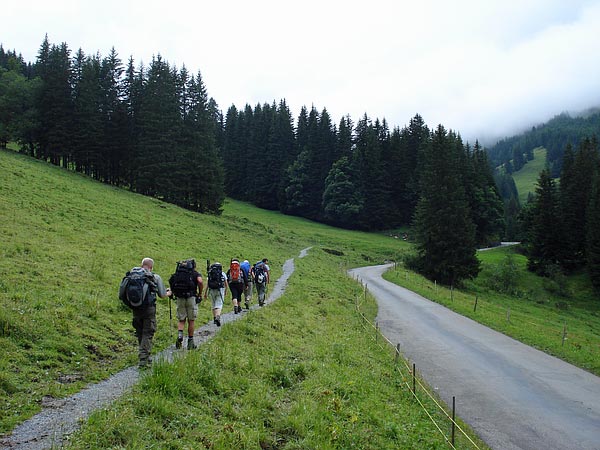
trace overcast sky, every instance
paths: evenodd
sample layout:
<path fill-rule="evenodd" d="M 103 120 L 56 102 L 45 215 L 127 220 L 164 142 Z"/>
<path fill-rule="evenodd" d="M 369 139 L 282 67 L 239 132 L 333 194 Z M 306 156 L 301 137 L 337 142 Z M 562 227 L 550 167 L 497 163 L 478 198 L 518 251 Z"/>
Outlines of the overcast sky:
<path fill-rule="evenodd" d="M 327 109 L 335 123 L 348 113 L 355 122 L 366 113 L 372 119 L 385 117 L 391 127 L 403 127 L 418 112 L 430 127 L 440 123 L 461 133 L 465 140 L 481 139 L 486 144 L 548 119 L 564 111 L 575 112 L 600 105 L 600 0 L 334 0 L 307 0 L 292 2 L 285 0 L 154 1 L 4 0 L 1 7 L 0 41 L 6 50 L 20 51 L 26 60 L 33 62 L 46 32 L 52 44 L 67 43 L 73 54 L 80 48 L 87 54 L 99 52 L 104 57 L 113 46 L 125 64 L 132 55 L 137 65 L 160 53 L 171 65 L 186 66 L 191 73 L 201 72 L 208 91 L 224 112 L 234 103 L 238 108 L 286 99 L 295 118 L 303 106 Z"/>

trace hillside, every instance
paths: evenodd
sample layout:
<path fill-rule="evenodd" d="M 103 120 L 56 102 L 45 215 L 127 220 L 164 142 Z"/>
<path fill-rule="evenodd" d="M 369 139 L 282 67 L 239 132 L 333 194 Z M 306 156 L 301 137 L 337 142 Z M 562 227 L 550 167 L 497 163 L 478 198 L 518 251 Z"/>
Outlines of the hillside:
<path fill-rule="evenodd" d="M 345 231 L 227 201 L 222 217 L 202 215 L 106 185 L 9 151 L 1 151 L 0 221 L 0 347 L 0 433 L 6 432 L 39 410 L 42 404 L 75 393 L 88 383 L 103 379 L 135 362 L 136 344 L 132 331 L 130 314 L 115 296 L 122 274 L 146 255 L 155 258 L 155 270 L 167 279 L 177 260 L 189 257 L 225 261 L 234 256 L 255 260 L 268 255 L 276 278 L 281 272 L 281 264 L 305 247 L 314 246 L 308 257 L 298 261 L 283 298 L 236 323 L 225 326 L 214 339 L 173 366 L 158 366 L 132 394 L 109 411 L 96 413 L 87 427 L 71 440 L 73 448 L 145 447 L 158 444 L 162 447 L 195 447 L 201 438 L 215 448 L 240 448 L 261 442 L 262 448 L 275 448 L 285 441 L 299 448 L 335 447 L 342 448 L 443 448 L 444 440 L 423 409 L 416 408 L 408 391 L 399 388 L 401 381 L 390 369 L 391 351 L 364 335 L 364 321 L 355 311 L 357 298 L 361 297 L 361 312 L 373 321 L 377 305 L 345 274 L 344 268 L 396 259 L 407 247 L 406 242 L 379 235 Z M 173 344 L 174 337 L 168 302 L 158 304 L 158 331 L 154 339 L 157 351 Z M 211 315 L 209 307 L 202 303 L 197 323 L 207 323 Z"/>
<path fill-rule="evenodd" d="M 540 172 L 545 168 L 547 151 L 545 148 L 538 147 L 533 150 L 534 155 L 534 159 L 527 162 L 520 170 L 513 173 L 512 175 L 518 191 L 520 204 L 524 206 L 530 193 L 534 194 L 535 192 L 537 181 Z"/>
<path fill-rule="evenodd" d="M 532 149 L 540 147 L 547 149 L 547 162 L 553 177 L 559 177 L 562 166 L 562 159 L 566 146 L 570 143 L 575 149 L 583 139 L 600 136 L 600 113 L 597 108 L 574 115 L 563 113 L 542 124 L 533 127 L 529 130 L 514 136 L 508 137 L 487 148 L 489 159 L 493 166 L 497 167 L 512 159 L 515 152 L 526 153 Z"/>

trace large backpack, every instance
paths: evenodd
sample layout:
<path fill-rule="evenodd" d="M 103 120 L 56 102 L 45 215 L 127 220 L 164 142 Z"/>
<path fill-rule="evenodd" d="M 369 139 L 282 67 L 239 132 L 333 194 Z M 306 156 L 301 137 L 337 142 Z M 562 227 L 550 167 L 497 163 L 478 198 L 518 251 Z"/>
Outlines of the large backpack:
<path fill-rule="evenodd" d="M 232 261 L 230 265 L 229 274 L 229 282 L 232 283 L 243 283 L 244 281 L 239 261 Z"/>
<path fill-rule="evenodd" d="M 261 263 L 257 263 L 254 267 L 254 282 L 257 284 L 262 284 L 266 283 L 266 276 L 265 267 L 264 263 L 260 262 Z"/>
<path fill-rule="evenodd" d="M 208 271 L 208 287 L 211 289 L 219 289 L 224 287 L 223 274 L 222 269 L 222 265 L 218 263 L 213 263 L 210 267 Z"/>
<path fill-rule="evenodd" d="M 154 302 L 156 289 L 156 283 L 152 274 L 140 267 L 135 267 L 126 273 L 121 282 L 119 290 L 119 298 L 125 305 L 132 309 L 146 307 L 150 305 Z"/>
<path fill-rule="evenodd" d="M 177 262 L 176 270 L 169 279 L 169 283 L 171 290 L 176 297 L 181 298 L 187 298 L 195 295 L 197 283 L 195 272 L 195 260 L 191 259 Z"/>

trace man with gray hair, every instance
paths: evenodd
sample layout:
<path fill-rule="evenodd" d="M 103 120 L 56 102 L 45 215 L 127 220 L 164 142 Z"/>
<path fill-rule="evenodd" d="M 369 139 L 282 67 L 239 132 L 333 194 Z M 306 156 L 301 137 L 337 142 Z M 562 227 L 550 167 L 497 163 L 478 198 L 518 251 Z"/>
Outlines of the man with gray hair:
<path fill-rule="evenodd" d="M 139 348 L 139 367 L 144 368 L 149 367 L 151 363 L 151 354 L 153 337 L 156 330 L 156 296 L 163 298 L 172 295 L 171 290 L 165 288 L 163 281 L 159 275 L 153 272 L 154 262 L 151 258 L 146 257 L 142 260 L 141 267 L 149 276 L 154 283 L 148 283 L 150 287 L 145 298 L 141 306 L 133 309 L 133 319 L 132 323 L 138 340 Z"/>

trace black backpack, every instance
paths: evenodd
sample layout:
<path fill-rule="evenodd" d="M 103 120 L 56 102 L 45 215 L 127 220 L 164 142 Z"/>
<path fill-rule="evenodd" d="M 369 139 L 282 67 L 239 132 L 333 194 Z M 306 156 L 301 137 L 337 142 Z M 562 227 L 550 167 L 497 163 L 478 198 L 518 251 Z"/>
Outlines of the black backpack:
<path fill-rule="evenodd" d="M 171 290 L 176 297 L 181 298 L 187 298 L 195 295 L 197 283 L 195 272 L 195 260 L 192 259 L 183 261 L 177 262 L 176 271 L 169 279 L 169 283 Z"/>
<path fill-rule="evenodd" d="M 211 289 L 219 289 L 224 287 L 224 283 L 222 273 L 222 265 L 217 263 L 213 263 L 210 267 L 208 271 L 208 287 Z"/>
<path fill-rule="evenodd" d="M 119 298 L 125 305 L 132 309 L 146 307 L 154 303 L 156 288 L 156 283 L 152 274 L 140 267 L 135 267 L 128 271 L 125 275 L 121 282 L 119 290 Z"/>
<path fill-rule="evenodd" d="M 254 266 L 254 282 L 257 284 L 262 284 L 266 283 L 266 276 L 264 262 L 263 264 L 262 262 Z"/>

